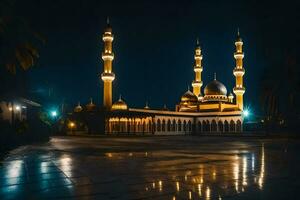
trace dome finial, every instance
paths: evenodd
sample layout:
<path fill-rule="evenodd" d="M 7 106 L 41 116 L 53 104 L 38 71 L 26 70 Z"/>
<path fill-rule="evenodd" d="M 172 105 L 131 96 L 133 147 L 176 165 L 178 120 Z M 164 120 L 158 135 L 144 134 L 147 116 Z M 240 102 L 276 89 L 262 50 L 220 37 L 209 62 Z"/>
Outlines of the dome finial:
<path fill-rule="evenodd" d="M 190 91 L 190 86 L 188 84 L 187 89 L 188 87 L 188 91 Z"/>
<path fill-rule="evenodd" d="M 78 106 L 80 106 L 80 100 L 78 103 Z"/>
<path fill-rule="evenodd" d="M 120 94 L 119 96 L 119 100 L 122 100 L 122 95 Z"/>
<path fill-rule="evenodd" d="M 214 76 L 214 80 L 218 79 L 216 78 L 217 76 L 215 71 Z"/>
<path fill-rule="evenodd" d="M 110 25 L 110 21 L 108 15 L 106 21 L 107 25 Z"/>
<path fill-rule="evenodd" d="M 91 105 L 93 102 L 93 98 L 91 96 L 90 101 Z"/>
<path fill-rule="evenodd" d="M 196 45 L 199 46 L 199 38 L 197 36 L 196 41 Z"/>

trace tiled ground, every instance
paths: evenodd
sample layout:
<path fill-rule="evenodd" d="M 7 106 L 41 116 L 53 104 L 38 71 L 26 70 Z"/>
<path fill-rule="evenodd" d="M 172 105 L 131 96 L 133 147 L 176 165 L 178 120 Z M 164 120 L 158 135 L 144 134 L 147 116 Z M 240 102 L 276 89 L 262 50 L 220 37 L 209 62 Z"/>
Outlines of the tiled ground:
<path fill-rule="evenodd" d="M 299 199 L 298 194 L 300 187 L 299 177 L 300 171 L 300 141 L 282 140 L 269 140 L 241 138 L 194 137 L 183 136 L 181 137 L 171 136 L 169 137 L 111 137 L 91 138 L 53 137 L 49 143 L 22 147 L 13 151 L 0 164 L 0 199 L 150 199 L 259 199 Z"/>

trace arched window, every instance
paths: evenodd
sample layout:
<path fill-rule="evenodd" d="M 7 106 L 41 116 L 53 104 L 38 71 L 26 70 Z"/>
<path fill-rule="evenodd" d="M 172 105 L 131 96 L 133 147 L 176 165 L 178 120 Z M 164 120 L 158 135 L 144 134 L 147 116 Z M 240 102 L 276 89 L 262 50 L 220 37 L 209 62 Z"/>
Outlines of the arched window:
<path fill-rule="evenodd" d="M 188 131 L 191 132 L 192 132 L 192 124 L 190 120 L 188 122 Z"/>
<path fill-rule="evenodd" d="M 176 130 L 176 121 L 177 120 L 173 119 L 172 124 L 171 131 L 175 132 Z"/>
<path fill-rule="evenodd" d="M 235 132 L 235 124 L 233 120 L 231 120 L 230 123 L 230 132 Z"/>
<path fill-rule="evenodd" d="M 218 128 L 219 132 L 223 132 L 224 130 L 223 129 L 223 125 L 222 121 L 219 121 L 218 124 Z"/>
<path fill-rule="evenodd" d="M 225 120 L 224 125 L 224 132 L 229 132 L 229 124 L 227 120 Z"/>
<path fill-rule="evenodd" d="M 157 121 L 157 131 L 160 132 L 161 130 L 161 122 L 159 118 Z"/>
<path fill-rule="evenodd" d="M 182 131 L 182 127 L 181 120 L 178 120 L 177 127 L 178 125 L 178 131 Z"/>
<path fill-rule="evenodd" d="M 236 124 L 236 131 L 238 132 L 242 132 L 242 124 L 240 120 L 238 120 Z"/>
<path fill-rule="evenodd" d="M 184 119 L 183 126 L 183 131 L 186 132 L 187 130 L 187 125 L 185 120 Z"/>
<path fill-rule="evenodd" d="M 217 132 L 217 124 L 215 120 L 212 120 L 211 127 L 211 132 Z"/>
<path fill-rule="evenodd" d="M 164 118 L 162 121 L 162 131 L 165 132 L 166 130 L 166 124 Z"/>
<path fill-rule="evenodd" d="M 170 118 L 167 123 L 167 131 L 170 132 L 171 130 L 171 123 Z"/>
<path fill-rule="evenodd" d="M 202 132 L 202 125 L 200 121 L 198 121 L 197 128 L 197 132 L 200 132 L 198 133 Z"/>

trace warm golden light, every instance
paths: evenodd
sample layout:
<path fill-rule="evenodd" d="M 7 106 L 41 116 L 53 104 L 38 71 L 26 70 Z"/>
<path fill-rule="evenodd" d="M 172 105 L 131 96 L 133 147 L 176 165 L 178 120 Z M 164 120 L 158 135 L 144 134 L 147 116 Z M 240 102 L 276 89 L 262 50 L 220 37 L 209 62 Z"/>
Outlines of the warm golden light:
<path fill-rule="evenodd" d="M 260 173 L 258 181 L 259 188 L 261 189 L 263 188 L 263 184 L 265 173 L 265 157 L 264 146 L 264 142 L 262 145 L 261 156 L 261 160 Z"/>
<path fill-rule="evenodd" d="M 180 185 L 178 181 L 176 183 L 176 191 L 179 192 L 180 190 Z"/>
<path fill-rule="evenodd" d="M 159 187 L 159 191 L 162 191 L 163 183 L 161 180 L 158 182 Z"/>
<path fill-rule="evenodd" d="M 206 199 L 209 200 L 211 195 L 211 191 L 209 187 L 207 187 L 206 190 Z"/>
<path fill-rule="evenodd" d="M 75 127 L 75 123 L 73 122 L 69 122 L 69 126 L 70 128 L 74 128 Z"/>

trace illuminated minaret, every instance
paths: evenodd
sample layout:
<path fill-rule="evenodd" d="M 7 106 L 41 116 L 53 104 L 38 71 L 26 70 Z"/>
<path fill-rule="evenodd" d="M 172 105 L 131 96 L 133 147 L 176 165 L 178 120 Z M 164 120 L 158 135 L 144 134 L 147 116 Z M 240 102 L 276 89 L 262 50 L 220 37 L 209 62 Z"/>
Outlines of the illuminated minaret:
<path fill-rule="evenodd" d="M 245 71 L 243 67 L 243 62 L 244 54 L 242 48 L 243 44 L 242 39 L 240 36 L 239 30 L 238 29 L 238 33 L 236 41 L 235 40 L 236 52 L 234 53 L 234 57 L 236 61 L 236 65 L 233 71 L 233 73 L 236 78 L 236 84 L 233 90 L 236 96 L 236 103 L 241 111 L 242 109 L 243 111 L 243 94 L 245 93 L 245 89 L 243 83 L 243 77 L 245 73 Z"/>
<path fill-rule="evenodd" d="M 112 71 L 112 62 L 114 58 L 114 55 L 112 51 L 112 42 L 114 38 L 112 34 L 112 29 L 109 22 L 109 19 L 107 19 L 107 25 L 104 31 L 102 38 L 104 42 L 104 50 L 102 53 L 102 59 L 104 62 L 104 71 L 101 75 L 101 79 L 102 79 L 104 83 L 103 94 L 103 104 L 104 108 L 108 110 L 111 109 L 112 103 L 112 83 L 115 78 L 115 74 Z"/>
<path fill-rule="evenodd" d="M 199 40 L 197 39 L 195 51 L 194 57 L 195 61 L 194 69 L 195 75 L 195 80 L 192 82 L 193 92 L 198 98 L 199 96 L 200 94 L 201 96 L 201 88 L 203 83 L 201 79 L 201 73 L 203 69 L 202 66 L 202 58 L 201 49 L 199 44 Z"/>

